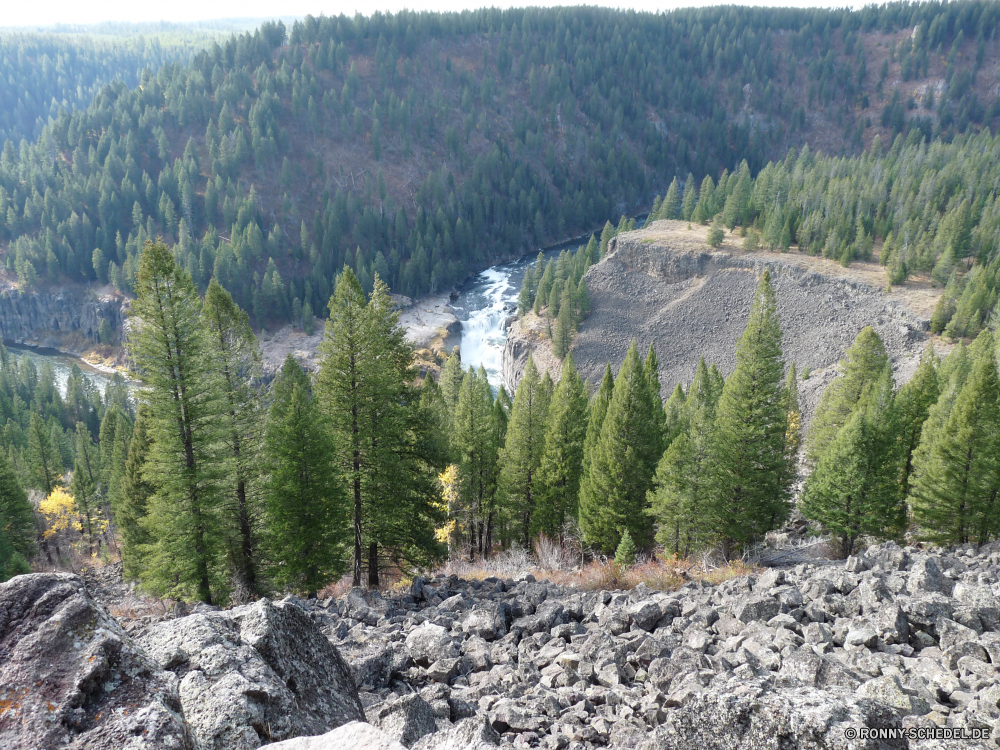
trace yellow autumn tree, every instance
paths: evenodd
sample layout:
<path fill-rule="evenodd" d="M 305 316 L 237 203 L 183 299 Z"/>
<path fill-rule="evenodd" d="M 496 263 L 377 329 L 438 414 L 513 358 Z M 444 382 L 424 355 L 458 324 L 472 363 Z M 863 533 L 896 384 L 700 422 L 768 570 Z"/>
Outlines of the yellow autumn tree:
<path fill-rule="evenodd" d="M 438 542 L 447 544 L 450 557 L 452 544 L 458 526 L 455 515 L 458 498 L 458 467 L 454 464 L 450 464 L 443 473 L 438 474 L 438 481 L 441 487 L 441 502 L 435 505 L 446 513 L 447 520 L 443 526 L 435 530 L 435 535 Z"/>

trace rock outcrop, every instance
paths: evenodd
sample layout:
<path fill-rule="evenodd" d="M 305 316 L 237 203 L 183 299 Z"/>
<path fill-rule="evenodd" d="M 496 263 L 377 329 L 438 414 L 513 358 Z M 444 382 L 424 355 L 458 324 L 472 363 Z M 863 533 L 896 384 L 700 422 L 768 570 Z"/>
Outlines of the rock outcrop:
<path fill-rule="evenodd" d="M 195 745 L 180 712 L 176 677 L 166 673 L 133 642 L 119 624 L 88 595 L 80 578 L 64 574 L 21 575 L 0 586 L 0 748 L 7 750 L 37 750 L 41 748 L 77 748 L 91 750 L 194 749 Z"/>
<path fill-rule="evenodd" d="M 113 330 L 122 330 L 128 304 L 120 296 L 110 293 L 99 294 L 87 288 L 75 286 L 51 291 L 23 291 L 14 287 L 0 292 L 0 339 L 77 352 L 96 342 L 101 322 L 106 319 Z"/>
<path fill-rule="evenodd" d="M 783 350 L 786 363 L 796 363 L 799 373 L 808 367 L 815 375 L 801 384 L 805 420 L 807 424 L 814 405 L 833 374 L 832 369 L 863 327 L 871 324 L 883 338 L 900 382 L 908 379 L 925 345 L 930 312 L 939 290 L 898 288 L 892 295 L 886 294 L 883 270 L 864 267 L 845 269 L 832 262 L 795 253 L 764 252 L 746 253 L 730 245 L 739 243 L 735 237 L 715 251 L 704 244 L 704 227 L 687 230 L 683 222 L 655 222 L 650 228 L 621 234 L 610 242 L 608 256 L 590 268 L 586 278 L 591 298 L 591 313 L 581 322 L 572 353 L 581 375 L 596 388 L 609 361 L 616 371 L 634 338 L 643 356 L 652 343 L 658 355 L 662 396 L 667 399 L 676 383 L 690 384 L 701 356 L 728 375 L 735 365 L 735 346 L 745 327 L 760 273 L 769 268 L 774 283 L 783 333 Z M 536 341 L 512 335 L 503 359 L 504 377 L 508 384 L 518 381 L 529 351 L 537 350 Z M 907 304 L 918 297 L 921 308 L 914 313 Z"/>
<path fill-rule="evenodd" d="M 554 382 L 558 382 L 561 370 L 561 362 L 552 351 L 551 339 L 546 332 L 547 324 L 531 313 L 520 321 L 516 316 L 509 317 L 506 324 L 507 334 L 501 361 L 503 382 L 509 393 L 513 396 L 520 381 L 529 355 L 533 357 L 536 366 L 541 376 L 548 372 Z"/>

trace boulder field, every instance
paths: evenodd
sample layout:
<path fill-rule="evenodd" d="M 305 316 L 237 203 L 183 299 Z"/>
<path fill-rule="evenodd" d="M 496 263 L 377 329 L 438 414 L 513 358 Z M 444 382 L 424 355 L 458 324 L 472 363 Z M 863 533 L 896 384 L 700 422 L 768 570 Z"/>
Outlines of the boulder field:
<path fill-rule="evenodd" d="M 199 605 L 193 614 L 152 616 L 119 624 L 74 575 L 22 575 L 0 586 L 0 749 L 33 748 L 255 748 L 269 744 L 282 750 L 485 750 L 495 748 L 563 748 L 833 750 L 996 748 L 1000 727 L 1000 543 L 932 552 L 887 543 L 841 562 L 821 562 L 768 570 L 715 585 L 692 581 L 677 591 L 583 591 L 532 579 L 415 579 L 406 590 L 384 593 L 354 589 L 341 599 L 267 601 L 220 611 Z"/>

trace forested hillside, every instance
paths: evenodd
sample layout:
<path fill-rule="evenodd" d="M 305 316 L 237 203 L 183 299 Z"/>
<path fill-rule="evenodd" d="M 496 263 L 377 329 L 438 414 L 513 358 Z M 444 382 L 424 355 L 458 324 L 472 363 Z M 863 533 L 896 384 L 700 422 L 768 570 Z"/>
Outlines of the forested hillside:
<path fill-rule="evenodd" d="M 164 236 L 202 291 L 214 275 L 259 326 L 324 309 L 339 269 L 348 264 L 368 291 L 376 273 L 398 292 L 416 296 L 460 282 L 472 270 L 596 226 L 649 202 L 678 175 L 719 175 L 745 161 L 751 173 L 804 143 L 828 153 L 857 152 L 879 133 L 887 147 L 900 132 L 948 140 L 995 122 L 996 3 L 971 3 L 894 5 L 856 11 L 718 8 L 649 15 L 594 9 L 526 10 L 307 19 L 287 28 L 271 23 L 194 56 L 190 65 L 166 65 L 133 88 L 118 83 L 104 88 L 89 108 L 60 114 L 34 145 L 5 145 L 0 162 L 0 209 L 7 215 L 0 239 L 7 248 L 7 269 L 24 286 L 55 281 L 107 281 L 129 295 L 145 239 Z M 840 233 L 837 247 L 853 240 L 853 229 Z"/>

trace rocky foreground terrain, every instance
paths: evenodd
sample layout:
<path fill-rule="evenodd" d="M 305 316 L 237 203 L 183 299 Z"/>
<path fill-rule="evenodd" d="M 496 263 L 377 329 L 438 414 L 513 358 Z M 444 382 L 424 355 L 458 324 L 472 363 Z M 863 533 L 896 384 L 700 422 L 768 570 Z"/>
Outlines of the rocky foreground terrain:
<path fill-rule="evenodd" d="M 260 602 L 224 611 L 198 605 L 194 610 L 118 623 L 75 575 L 24 575 L 0 586 L 0 749 L 44 748 L 245 750 L 269 744 L 282 750 L 362 749 L 485 750 L 490 748 L 769 749 L 780 750 L 995 748 L 1000 732 L 1000 543 L 933 554 L 889 543 L 841 563 L 802 565 L 711 585 L 693 582 L 672 593 L 648 590 L 584 592 L 527 578 L 516 580 L 415 579 L 408 591 L 384 595 L 356 588 L 339 600 Z"/>

